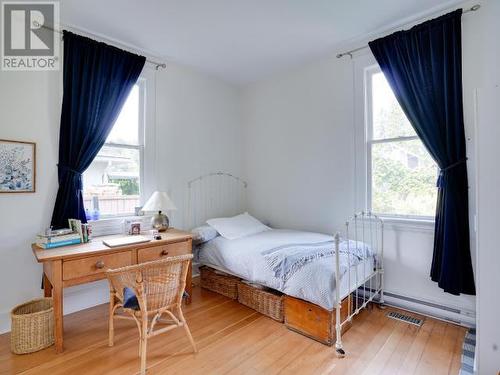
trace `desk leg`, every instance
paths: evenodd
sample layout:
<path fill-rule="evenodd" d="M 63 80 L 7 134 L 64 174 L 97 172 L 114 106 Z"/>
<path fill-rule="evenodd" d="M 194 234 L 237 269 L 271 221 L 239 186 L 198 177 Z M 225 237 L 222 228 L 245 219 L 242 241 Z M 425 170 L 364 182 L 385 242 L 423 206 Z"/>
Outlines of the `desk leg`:
<path fill-rule="evenodd" d="M 57 260 L 52 263 L 53 268 L 52 273 L 53 280 L 52 291 L 54 309 L 55 327 L 54 331 L 55 341 L 55 348 L 57 353 L 61 353 L 63 350 L 63 297 L 62 274 L 62 260 Z"/>
<path fill-rule="evenodd" d="M 187 274 L 186 281 L 186 285 L 185 290 L 187 294 L 188 292 L 188 296 L 185 300 L 186 305 L 190 304 L 192 300 L 192 262 L 190 261 Z"/>

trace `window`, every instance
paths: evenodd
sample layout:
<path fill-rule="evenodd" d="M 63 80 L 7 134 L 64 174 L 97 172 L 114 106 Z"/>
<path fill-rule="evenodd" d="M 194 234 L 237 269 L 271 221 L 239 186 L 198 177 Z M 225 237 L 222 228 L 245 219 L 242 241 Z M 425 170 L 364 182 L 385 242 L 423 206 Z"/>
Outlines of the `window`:
<path fill-rule="evenodd" d="M 83 173 L 83 194 L 84 204 L 88 218 L 94 220 L 105 217 L 133 215 L 135 211 L 135 207 L 140 206 L 140 196 L 142 189 L 142 169 L 144 134 L 144 82 L 139 81 L 132 89 L 105 143 L 87 170 Z"/>
<path fill-rule="evenodd" d="M 436 164 L 427 151 L 407 119 L 395 97 L 383 73 L 378 69 L 368 69 L 366 79 L 367 151 L 367 192 L 368 206 L 372 211 L 381 215 L 415 218 L 430 218 L 434 216 L 437 196 L 436 182 L 438 170 Z"/>

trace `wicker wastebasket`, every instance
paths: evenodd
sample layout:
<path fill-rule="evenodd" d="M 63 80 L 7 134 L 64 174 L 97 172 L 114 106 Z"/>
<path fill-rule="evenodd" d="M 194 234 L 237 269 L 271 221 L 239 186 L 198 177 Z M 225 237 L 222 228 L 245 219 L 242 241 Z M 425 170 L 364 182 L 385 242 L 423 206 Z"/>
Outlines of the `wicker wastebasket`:
<path fill-rule="evenodd" d="M 11 351 L 16 354 L 22 354 L 34 352 L 50 346 L 54 343 L 54 324 L 53 303 L 52 298 L 41 298 L 21 304 L 13 308 L 11 312 Z"/>

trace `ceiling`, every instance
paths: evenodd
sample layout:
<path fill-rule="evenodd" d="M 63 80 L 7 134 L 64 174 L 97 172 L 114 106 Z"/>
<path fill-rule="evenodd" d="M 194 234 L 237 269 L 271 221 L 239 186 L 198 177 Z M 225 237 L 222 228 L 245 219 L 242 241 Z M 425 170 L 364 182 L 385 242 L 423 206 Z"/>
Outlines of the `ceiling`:
<path fill-rule="evenodd" d="M 336 51 L 339 47 L 376 31 L 381 31 L 416 17 L 440 11 L 460 2 L 452 0 L 249 0 L 65 0 L 60 2 L 62 24 L 115 40 L 167 62 L 172 61 L 188 65 L 232 83 L 243 84 L 258 80 L 278 71 Z"/>

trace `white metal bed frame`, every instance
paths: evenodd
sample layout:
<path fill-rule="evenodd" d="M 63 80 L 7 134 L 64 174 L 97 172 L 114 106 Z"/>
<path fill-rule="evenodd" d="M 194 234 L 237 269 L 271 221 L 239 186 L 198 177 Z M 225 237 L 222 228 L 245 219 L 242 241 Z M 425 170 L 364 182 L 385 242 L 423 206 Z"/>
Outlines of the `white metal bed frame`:
<path fill-rule="evenodd" d="M 349 240 L 360 241 L 364 244 L 369 244 L 374 254 L 374 266 L 367 277 L 367 262 L 363 262 L 363 278 L 358 281 L 358 274 L 356 270 L 354 283 L 351 285 L 351 273 L 349 268 L 347 272 L 348 285 L 348 313 L 343 321 L 341 317 L 341 304 L 340 287 L 335 287 L 336 299 L 336 322 L 335 326 L 336 336 L 335 350 L 339 357 L 345 356 L 342 341 L 342 327 L 351 322 L 356 315 L 378 296 L 379 304 L 384 304 L 384 269 L 383 265 L 384 229 L 384 224 L 381 218 L 370 212 L 360 212 L 353 215 L 345 224 L 345 234 L 344 239 Z M 246 209 L 246 190 L 248 185 L 246 181 L 232 174 L 224 172 L 213 172 L 194 178 L 187 183 L 188 191 L 188 208 L 186 228 L 190 229 L 203 224 L 208 218 L 237 215 Z M 341 285 L 340 264 L 340 232 L 334 236 L 335 250 L 336 286 Z M 347 240 L 348 265 L 350 265 L 352 253 Z"/>
<path fill-rule="evenodd" d="M 346 323 L 351 323 L 354 316 L 356 315 L 378 296 L 378 303 L 384 304 L 384 277 L 383 256 L 384 240 L 383 236 L 384 232 L 384 223 L 382 219 L 376 215 L 370 212 L 361 212 L 353 215 L 345 224 L 346 232 L 348 264 L 351 265 L 351 253 L 350 244 L 348 240 L 351 239 L 355 241 L 356 247 L 359 239 L 364 244 L 370 244 L 374 257 L 374 266 L 368 277 L 366 270 L 366 262 L 363 262 L 363 279 L 358 281 L 358 272 L 355 272 L 355 282 L 353 286 L 351 283 L 351 272 L 347 270 L 348 283 L 349 289 L 347 294 L 348 298 L 348 312 L 344 320 L 341 319 L 341 304 L 340 287 L 335 287 L 336 299 L 336 322 L 335 326 L 336 334 L 336 341 L 335 346 L 336 352 L 339 357 L 345 356 L 342 341 L 342 328 Z M 339 266 L 340 262 L 340 234 L 338 233 L 334 236 L 335 242 L 335 264 L 336 270 L 335 274 L 336 286 L 340 286 L 341 278 Z M 350 227 L 355 235 L 351 238 Z M 352 301 L 353 297 L 355 302 L 354 307 Z M 362 302 L 360 305 L 360 298 L 362 298 Z"/>
<path fill-rule="evenodd" d="M 188 197 L 186 221 L 184 227 L 189 230 L 195 227 L 203 224 L 207 220 L 214 217 L 231 216 L 238 214 L 246 209 L 246 190 L 248 185 L 246 181 L 230 173 L 220 171 L 205 174 L 192 179 L 187 183 L 188 193 Z"/>

